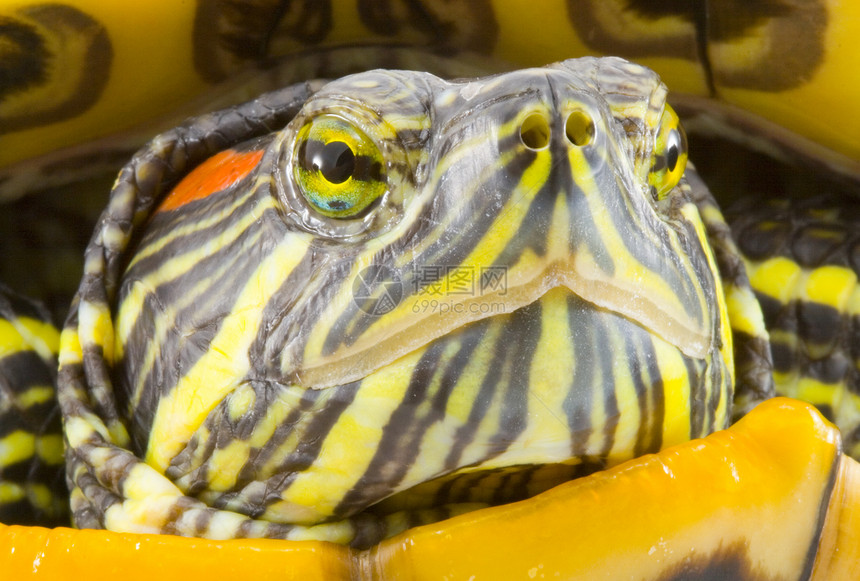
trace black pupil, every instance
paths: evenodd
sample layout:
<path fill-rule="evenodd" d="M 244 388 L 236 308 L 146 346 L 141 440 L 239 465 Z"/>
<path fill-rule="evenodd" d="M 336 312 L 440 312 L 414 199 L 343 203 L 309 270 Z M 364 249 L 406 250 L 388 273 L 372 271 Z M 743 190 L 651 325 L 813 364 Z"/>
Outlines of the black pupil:
<path fill-rule="evenodd" d="M 674 171 L 678 162 L 680 149 L 680 135 L 676 130 L 672 130 L 668 137 L 668 144 L 666 158 L 667 167 L 669 171 Z"/>
<path fill-rule="evenodd" d="M 311 159 L 311 164 L 314 169 L 321 172 L 327 181 L 337 184 L 344 182 L 353 175 L 355 168 L 355 155 L 346 143 L 339 141 L 332 141 L 313 151 Z"/>

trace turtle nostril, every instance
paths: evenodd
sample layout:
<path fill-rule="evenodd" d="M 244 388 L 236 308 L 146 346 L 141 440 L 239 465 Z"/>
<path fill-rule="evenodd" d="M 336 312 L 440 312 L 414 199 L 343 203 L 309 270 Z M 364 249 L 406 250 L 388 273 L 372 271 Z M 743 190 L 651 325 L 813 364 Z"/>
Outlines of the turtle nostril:
<path fill-rule="evenodd" d="M 541 150 L 549 145 L 550 130 L 548 122 L 542 114 L 538 113 L 532 113 L 526 117 L 521 126 L 520 135 L 522 143 L 527 147 L 533 150 Z"/>
<path fill-rule="evenodd" d="M 573 145 L 581 147 L 590 143 L 594 136 L 595 130 L 592 119 L 583 111 L 577 110 L 570 114 L 565 124 L 565 132 L 568 139 Z"/>

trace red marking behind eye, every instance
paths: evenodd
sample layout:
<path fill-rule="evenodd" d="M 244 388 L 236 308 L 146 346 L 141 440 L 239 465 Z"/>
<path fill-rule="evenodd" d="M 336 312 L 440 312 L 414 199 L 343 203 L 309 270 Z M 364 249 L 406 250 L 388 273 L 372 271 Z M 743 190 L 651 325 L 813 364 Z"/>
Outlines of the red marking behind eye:
<path fill-rule="evenodd" d="M 260 150 L 245 152 L 239 152 L 231 149 L 219 153 L 209 158 L 189 173 L 167 196 L 156 211 L 166 211 L 178 208 L 190 202 L 204 198 L 216 192 L 226 189 L 239 181 L 251 172 L 259 163 L 265 151 Z"/>

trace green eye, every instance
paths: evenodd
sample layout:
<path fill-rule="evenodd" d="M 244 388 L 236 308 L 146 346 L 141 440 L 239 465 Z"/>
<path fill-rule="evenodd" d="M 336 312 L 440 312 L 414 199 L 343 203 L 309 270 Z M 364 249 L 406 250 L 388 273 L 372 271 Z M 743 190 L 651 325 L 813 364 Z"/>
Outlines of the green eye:
<path fill-rule="evenodd" d="M 358 215 L 383 193 L 387 187 L 384 171 L 384 160 L 381 152 L 374 142 L 352 123 L 337 115 L 321 115 L 310 120 L 298 133 L 296 144 L 296 159 L 294 174 L 299 190 L 307 202 L 318 212 L 328 217 L 347 218 Z"/>
<path fill-rule="evenodd" d="M 649 183 L 658 200 L 665 198 L 669 191 L 677 185 L 684 173 L 688 155 L 686 137 L 677 115 L 671 107 L 667 105 L 661 118 L 659 130 L 656 136 L 652 167 L 649 173 Z"/>

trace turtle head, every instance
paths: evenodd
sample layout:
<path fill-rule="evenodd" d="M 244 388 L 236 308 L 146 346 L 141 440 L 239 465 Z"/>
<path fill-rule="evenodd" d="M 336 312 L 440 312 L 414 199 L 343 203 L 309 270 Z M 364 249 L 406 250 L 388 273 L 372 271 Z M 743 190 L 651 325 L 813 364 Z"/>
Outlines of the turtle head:
<path fill-rule="evenodd" d="M 613 462 L 724 426 L 729 412 L 732 377 L 730 336 L 720 284 L 701 221 L 684 179 L 685 143 L 662 82 L 648 70 L 617 59 L 585 59 L 474 80 L 449 82 L 423 72 L 373 71 L 331 82 L 312 94 L 283 128 L 233 147 L 197 167 L 168 195 L 141 228 L 119 285 L 113 358 L 117 393 L 138 452 L 188 494 L 202 494 L 220 506 L 244 506 L 265 520 L 309 524 L 350 515 L 398 492 L 465 468 L 489 470 L 521 465 L 574 463 L 588 457 Z M 416 443 L 400 437 L 415 425 Z"/>

